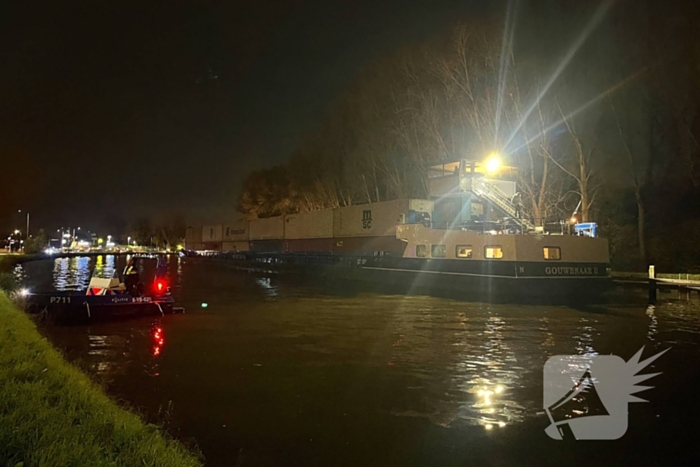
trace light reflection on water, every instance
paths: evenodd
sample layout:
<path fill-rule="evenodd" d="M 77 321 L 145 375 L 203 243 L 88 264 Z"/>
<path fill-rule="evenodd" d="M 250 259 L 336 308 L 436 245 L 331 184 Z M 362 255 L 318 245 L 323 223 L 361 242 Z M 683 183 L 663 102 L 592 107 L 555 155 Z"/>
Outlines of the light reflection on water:
<path fill-rule="evenodd" d="M 700 326 L 700 300 L 662 301 L 654 308 L 647 308 L 643 301 L 595 310 L 548 306 L 491 305 L 420 296 L 361 294 L 341 296 L 320 292 L 318 288 L 300 287 L 275 277 L 261 277 L 172 257 L 171 266 L 176 300 L 188 310 L 186 315 L 168 316 L 155 324 L 149 319 L 72 328 L 46 329 L 54 342 L 74 358 L 87 359 L 93 372 L 109 377 L 111 390 L 150 412 L 172 401 L 184 420 L 195 420 L 187 433 L 205 438 L 222 426 L 208 420 L 238 420 L 239 436 L 246 436 L 246 429 L 262 431 L 261 420 L 273 420 L 281 426 L 293 426 L 308 439 L 318 435 L 319 417 L 352 424 L 352 420 L 375 421 L 388 415 L 398 424 L 414 421 L 449 430 L 471 428 L 492 436 L 539 419 L 546 425 L 542 404 L 542 369 L 549 356 L 567 354 L 586 356 L 616 354 L 627 360 L 645 344 L 649 353 L 674 345 L 674 351 L 698 353 Z M 70 262 L 56 280 L 80 282 L 82 262 Z M 225 457 L 229 445 L 205 448 L 205 455 Z M 166 347 L 154 341 L 154 325 L 167 337 Z M 206 301 L 210 306 L 204 311 L 199 305 Z M 296 436 L 285 432 L 280 438 Z M 310 418 L 299 419 L 299 412 Z"/>
<path fill-rule="evenodd" d="M 53 276 L 53 284 L 56 290 L 86 290 L 93 272 L 100 277 L 111 277 L 115 270 L 115 255 L 106 255 L 108 256 L 86 257 L 56 258 L 54 261 Z"/>
<path fill-rule="evenodd" d="M 70 258 L 56 258 L 54 261 L 54 283 L 57 290 L 84 290 L 89 282 L 90 278 L 90 258 L 86 257 L 74 257 Z"/>
<path fill-rule="evenodd" d="M 21 282 L 35 291 L 44 292 L 56 290 L 61 291 L 73 291 L 86 290 L 93 275 L 102 278 L 111 278 L 115 272 L 120 271 L 124 266 L 128 256 L 120 255 L 101 255 L 88 257 L 61 257 L 49 260 L 29 262 L 16 266 L 15 274 Z M 139 266 L 143 279 L 151 278 L 155 268 L 155 261 L 141 260 Z M 180 266 L 173 263 L 168 270 L 179 280 Z"/>

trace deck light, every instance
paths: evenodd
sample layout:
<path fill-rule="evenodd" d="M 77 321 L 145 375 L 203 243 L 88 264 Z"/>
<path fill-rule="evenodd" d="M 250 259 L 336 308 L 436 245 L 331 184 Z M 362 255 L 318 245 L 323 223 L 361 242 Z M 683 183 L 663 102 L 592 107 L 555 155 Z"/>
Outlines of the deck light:
<path fill-rule="evenodd" d="M 502 165 L 501 160 L 497 153 L 493 152 L 486 161 L 485 165 L 487 173 L 492 174 L 498 172 Z"/>

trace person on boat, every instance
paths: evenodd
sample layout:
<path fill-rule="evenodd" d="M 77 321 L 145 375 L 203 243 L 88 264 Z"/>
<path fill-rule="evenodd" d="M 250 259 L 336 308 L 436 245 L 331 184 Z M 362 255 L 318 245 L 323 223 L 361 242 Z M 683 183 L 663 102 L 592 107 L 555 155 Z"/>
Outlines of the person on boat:
<path fill-rule="evenodd" d="M 126 287 L 127 292 L 134 296 L 139 296 L 139 288 L 138 286 L 140 281 L 138 269 L 138 266 L 134 258 L 130 257 L 128 260 L 123 272 L 124 279 L 124 283 Z"/>
<path fill-rule="evenodd" d="M 522 204 L 522 199 L 520 194 L 518 191 L 512 198 L 512 202 L 514 206 L 515 212 L 515 218 L 520 219 L 521 217 L 523 205 Z"/>

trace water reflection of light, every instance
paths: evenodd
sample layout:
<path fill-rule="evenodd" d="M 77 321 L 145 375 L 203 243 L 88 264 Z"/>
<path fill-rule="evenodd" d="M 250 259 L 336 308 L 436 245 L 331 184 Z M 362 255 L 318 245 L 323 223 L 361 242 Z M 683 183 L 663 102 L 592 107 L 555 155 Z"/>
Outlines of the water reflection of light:
<path fill-rule="evenodd" d="M 271 284 L 271 280 L 269 277 L 257 278 L 257 283 L 264 289 L 266 294 L 270 297 L 276 297 L 278 294 L 278 290 L 276 286 Z"/>
<path fill-rule="evenodd" d="M 151 337 L 153 345 L 151 354 L 155 357 L 157 357 L 161 355 L 164 344 L 164 333 L 162 327 L 158 326 L 153 326 L 151 333 Z"/>
<path fill-rule="evenodd" d="M 477 396 L 469 408 L 466 404 L 461 409 L 465 412 L 479 424 L 489 431 L 496 426 L 501 427 L 505 426 L 506 422 L 518 422 L 524 419 L 525 408 L 506 394 L 506 387 L 514 387 L 518 385 L 517 380 L 521 378 L 523 369 L 518 370 L 516 354 L 507 342 L 504 336 L 505 332 L 510 330 L 504 319 L 498 316 L 491 315 L 486 318 L 482 335 L 486 340 L 479 346 L 480 352 L 473 352 L 465 356 L 465 360 L 474 362 L 471 378 L 464 384 L 470 389 L 466 391 Z"/>
<path fill-rule="evenodd" d="M 107 255 L 106 258 L 105 263 L 105 267 L 106 271 L 108 269 L 113 272 L 114 271 L 116 267 L 115 260 L 115 256 L 113 255 Z"/>
<path fill-rule="evenodd" d="M 22 264 L 17 264 L 14 268 L 12 272 L 14 276 L 18 283 L 22 283 L 27 277 L 27 275 Z"/>
<path fill-rule="evenodd" d="M 523 403 L 531 403 L 516 398 L 510 389 L 522 387 L 521 378 L 532 371 L 521 357 L 530 349 L 512 349 L 512 342 L 520 342 L 516 336 L 520 326 L 497 315 L 483 304 L 459 305 L 459 311 L 439 300 L 421 297 L 405 297 L 394 314 L 390 366 L 411 379 L 409 388 L 419 394 L 421 402 L 418 406 L 410 402 L 398 403 L 391 412 L 398 416 L 423 417 L 438 425 L 448 427 L 461 423 L 474 426 L 497 428 L 522 421 L 525 417 L 527 410 Z M 534 412 L 538 401 L 532 401 L 530 411 Z"/>
<path fill-rule="evenodd" d="M 53 271 L 54 285 L 57 290 L 65 290 L 66 284 L 66 278 L 68 273 L 69 263 L 69 258 L 58 258 L 54 260 L 54 267 Z"/>
<path fill-rule="evenodd" d="M 86 289 L 93 274 L 99 277 L 106 278 L 111 278 L 116 270 L 116 259 L 114 255 L 100 255 L 94 258 L 94 269 L 92 265 L 93 258 L 87 257 L 59 258 L 54 259 L 53 276 L 53 285 L 56 290 L 84 290 Z"/>
<path fill-rule="evenodd" d="M 88 257 L 74 257 L 72 258 L 56 258 L 54 261 L 54 268 L 53 272 L 54 280 L 54 285 L 57 290 L 83 290 L 87 288 L 90 278 L 91 272 L 90 263 L 91 259 Z"/>
<path fill-rule="evenodd" d="M 179 287 L 182 283 L 183 277 L 182 258 L 178 256 L 177 259 L 177 284 Z"/>
<path fill-rule="evenodd" d="M 540 331 L 545 333 L 546 339 L 541 343 L 542 347 L 554 347 L 555 343 L 554 335 L 549 328 L 549 317 L 543 316 L 540 320 L 542 325 L 539 329 Z"/>
<path fill-rule="evenodd" d="M 506 423 L 502 418 L 507 416 L 506 412 L 500 408 L 497 412 L 502 412 L 496 418 L 497 410 L 494 406 L 494 402 L 500 406 L 501 402 L 492 398 L 497 398 L 505 392 L 505 387 L 500 384 L 490 388 L 484 388 L 476 390 L 477 398 L 473 407 L 481 416 L 479 423 L 483 425 L 485 429 L 490 430 L 496 425 L 500 428 L 505 427 Z"/>
<path fill-rule="evenodd" d="M 96 261 L 94 269 L 92 275 L 97 277 L 106 278 L 112 278 L 114 274 L 115 270 L 115 255 L 100 255 L 96 257 Z"/>
<path fill-rule="evenodd" d="M 108 335 L 89 335 L 88 351 L 88 355 L 96 359 L 92 366 L 94 372 L 100 375 L 111 373 L 115 370 L 116 364 L 115 360 L 119 359 L 119 348 L 121 343 L 117 337 Z"/>
<path fill-rule="evenodd" d="M 655 305 L 649 305 L 646 310 L 646 314 L 650 319 L 648 329 L 647 336 L 649 340 L 654 341 L 655 337 L 658 332 L 658 321 L 657 317 L 655 313 Z"/>
<path fill-rule="evenodd" d="M 596 331 L 596 329 L 590 324 L 588 319 L 582 317 L 580 320 L 581 325 L 578 329 L 578 335 L 573 336 L 577 343 L 576 349 L 579 355 L 592 356 L 598 355 L 598 353 L 593 346 L 593 336 Z M 593 322 L 597 324 L 597 319 Z"/>

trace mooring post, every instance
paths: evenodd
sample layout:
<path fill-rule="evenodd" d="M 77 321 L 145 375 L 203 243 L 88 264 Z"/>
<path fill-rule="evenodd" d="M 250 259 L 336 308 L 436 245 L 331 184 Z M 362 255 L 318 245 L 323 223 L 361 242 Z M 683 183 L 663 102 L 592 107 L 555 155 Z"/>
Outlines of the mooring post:
<path fill-rule="evenodd" d="M 654 265 L 649 265 L 648 276 L 649 274 L 649 304 L 655 304 L 657 297 L 656 283 L 655 274 L 655 269 Z"/>

